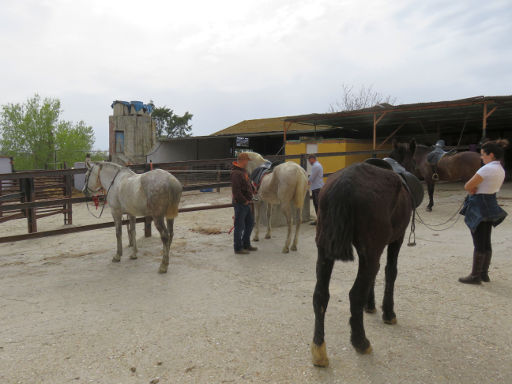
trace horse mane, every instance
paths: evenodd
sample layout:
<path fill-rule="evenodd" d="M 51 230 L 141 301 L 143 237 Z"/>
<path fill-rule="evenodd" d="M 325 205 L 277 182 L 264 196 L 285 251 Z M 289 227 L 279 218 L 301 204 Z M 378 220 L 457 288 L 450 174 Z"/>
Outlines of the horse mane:
<path fill-rule="evenodd" d="M 265 159 L 258 153 L 250 151 L 247 151 L 243 153 L 246 153 L 249 157 L 250 161 L 265 161 Z"/>
<path fill-rule="evenodd" d="M 131 173 L 135 173 L 130 168 L 123 166 L 120 165 L 112 162 L 101 161 L 96 163 L 100 168 L 100 169 L 107 168 L 112 168 L 117 170 L 120 172 L 125 172 L 127 171 Z"/>

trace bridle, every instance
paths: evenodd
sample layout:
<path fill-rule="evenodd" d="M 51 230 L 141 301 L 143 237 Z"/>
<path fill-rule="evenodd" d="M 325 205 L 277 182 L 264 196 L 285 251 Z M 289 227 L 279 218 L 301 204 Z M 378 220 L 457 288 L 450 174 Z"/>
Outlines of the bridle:
<path fill-rule="evenodd" d="M 101 218 L 102 215 L 105 207 L 107 203 L 108 194 L 116 179 L 118 175 L 122 169 L 118 169 L 118 170 L 108 188 L 106 192 L 106 194 L 103 194 L 104 198 L 103 199 L 103 203 L 101 211 L 99 215 L 98 216 L 93 213 L 90 209 L 88 202 L 89 201 L 86 201 L 86 205 L 88 210 L 90 214 L 96 218 Z M 101 168 L 100 166 L 98 170 L 97 181 L 99 181 L 100 186 L 99 188 L 95 190 L 91 190 L 88 185 L 90 174 L 91 170 L 92 172 L 92 167 L 86 174 L 85 182 L 86 188 L 85 190 L 89 195 L 92 191 L 92 193 L 96 193 L 101 191 L 105 191 L 101 183 L 100 176 L 100 172 Z"/>

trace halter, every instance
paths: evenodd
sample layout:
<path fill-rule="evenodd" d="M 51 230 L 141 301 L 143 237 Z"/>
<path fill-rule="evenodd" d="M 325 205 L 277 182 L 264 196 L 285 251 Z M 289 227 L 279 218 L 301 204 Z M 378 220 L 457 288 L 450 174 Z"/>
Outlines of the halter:
<path fill-rule="evenodd" d="M 96 218 L 101 218 L 102 215 L 105 207 L 107 203 L 108 194 L 115 181 L 115 180 L 122 169 L 119 169 L 112 180 L 112 181 L 105 194 L 104 195 L 103 205 L 100 213 L 98 217 L 92 212 L 91 211 L 89 207 L 88 201 L 86 201 L 86 205 L 88 210 L 90 214 Z M 88 179 L 90 174 L 86 174 L 86 191 L 95 193 L 105 189 L 102 186 L 100 187 L 95 191 L 93 191 L 89 188 L 88 183 Z M 98 170 L 98 181 L 100 178 L 100 170 Z M 101 182 L 100 180 L 100 186 Z"/>

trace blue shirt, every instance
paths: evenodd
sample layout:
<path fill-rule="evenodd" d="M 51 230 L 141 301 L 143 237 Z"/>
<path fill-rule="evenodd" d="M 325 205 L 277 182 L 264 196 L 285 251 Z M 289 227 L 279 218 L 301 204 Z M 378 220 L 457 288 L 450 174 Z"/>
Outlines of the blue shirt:
<path fill-rule="evenodd" d="M 322 188 L 324 184 L 323 179 L 323 168 L 321 164 L 317 161 L 312 165 L 311 169 L 311 173 L 309 177 L 309 180 L 311 184 L 310 186 L 311 190 L 314 190 Z"/>

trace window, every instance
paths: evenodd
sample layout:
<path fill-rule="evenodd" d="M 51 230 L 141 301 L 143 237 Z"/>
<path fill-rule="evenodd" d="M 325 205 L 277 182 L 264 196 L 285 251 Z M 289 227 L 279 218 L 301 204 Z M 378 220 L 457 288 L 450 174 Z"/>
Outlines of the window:
<path fill-rule="evenodd" d="M 116 131 L 115 134 L 115 152 L 118 153 L 124 153 L 124 131 Z"/>

